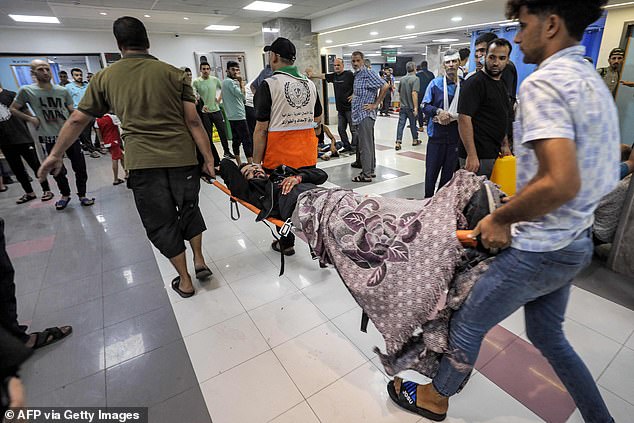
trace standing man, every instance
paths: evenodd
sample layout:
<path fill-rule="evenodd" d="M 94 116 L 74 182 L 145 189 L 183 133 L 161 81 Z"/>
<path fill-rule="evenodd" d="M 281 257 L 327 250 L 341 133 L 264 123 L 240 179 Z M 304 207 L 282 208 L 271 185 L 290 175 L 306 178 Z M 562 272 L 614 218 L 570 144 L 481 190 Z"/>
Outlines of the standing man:
<path fill-rule="evenodd" d="M 70 83 L 67 72 L 62 70 L 62 71 L 59 72 L 58 77 L 59 75 L 60 86 L 65 86 Z"/>
<path fill-rule="evenodd" d="M 255 93 L 262 83 L 265 80 L 273 75 L 273 71 L 271 67 L 271 63 L 270 54 L 269 54 L 271 46 L 267 44 L 263 50 L 265 54 L 265 61 L 266 63 L 263 69 L 256 78 L 251 84 L 251 90 L 254 95 Z"/>
<path fill-rule="evenodd" d="M 223 101 L 226 115 L 231 127 L 233 148 L 233 153 L 238 164 L 241 165 L 240 150 L 242 144 L 248 164 L 253 162 L 253 144 L 252 135 L 249 130 L 246 118 L 245 101 L 245 82 L 241 76 L 239 64 L 234 61 L 227 61 L 227 77 L 222 84 Z"/>
<path fill-rule="evenodd" d="M 610 51 L 608 61 L 609 67 L 603 67 L 598 69 L 598 72 L 612 94 L 615 99 L 620 80 L 622 67 L 624 60 L 625 51 L 620 48 L 615 48 Z"/>
<path fill-rule="evenodd" d="M 579 44 L 586 27 L 601 16 L 606 0 L 563 0 L 556 2 L 537 2 L 530 0 L 510 0 L 507 5 L 507 18 L 519 18 L 520 29 L 515 38 L 525 56 L 524 62 L 539 66 L 523 83 L 520 92 L 520 109 L 515 123 L 518 161 L 518 194 L 509 202 L 481 220 L 474 232 L 480 236 L 486 248 L 504 248 L 475 285 L 466 301 L 451 317 L 448 351 L 442 358 L 438 372 L 429 385 L 405 384 L 398 378 L 387 387 L 391 397 L 400 405 L 436 421 L 444 420 L 448 409 L 448 397 L 457 393 L 472 370 L 485 334 L 494 326 L 520 308 L 524 307 L 527 337 L 549 362 L 575 402 L 585 422 L 602 423 L 614 422 L 587 367 L 566 339 L 562 327 L 573 278 L 592 260 L 593 244 L 590 236 L 594 211 L 602 198 L 616 186 L 619 174 L 619 125 L 616 107 L 610 93 L 595 70 L 583 60 L 585 48 Z M 404 389 L 410 398 L 415 393 L 415 405 L 407 403 Z"/>
<path fill-rule="evenodd" d="M 452 177 L 456 169 L 458 160 L 457 151 L 460 140 L 457 121 L 458 117 L 457 107 L 460 96 L 458 70 L 460 56 L 456 50 L 447 50 L 444 54 L 443 61 L 446 76 L 440 76 L 434 79 L 429 85 L 422 101 L 425 115 L 430 117 L 427 128 L 428 134 L 428 142 L 426 152 L 425 198 L 433 197 L 435 191 L 436 183 L 440 174 L 439 188 L 445 185 Z"/>
<path fill-rule="evenodd" d="M 69 92 L 63 87 L 51 83 L 52 75 L 48 62 L 43 60 L 33 60 L 31 64 L 31 73 L 37 83 L 21 87 L 11 106 L 12 114 L 25 121 L 30 122 L 38 128 L 39 142 L 45 145 L 46 152 L 50 155 L 58 139 L 58 135 L 73 109 L 73 101 Z M 85 159 L 78 139 L 74 138 L 65 145 L 66 154 L 75 174 L 75 182 L 81 206 L 92 206 L 95 198 L 86 198 L 87 175 Z M 66 208 L 71 199 L 71 189 L 66 175 L 67 171 L 60 158 L 59 170 L 54 177 L 61 193 L 61 199 L 55 203 L 56 210 L 62 210 Z M 35 117 L 22 111 L 27 103 L 35 113 Z M 43 179 L 47 175 L 42 175 L 41 182 Z"/>
<path fill-rule="evenodd" d="M 422 61 L 420 67 L 420 71 L 416 74 L 420 81 L 418 94 L 419 109 L 418 118 L 419 128 L 419 132 L 422 132 L 424 130 L 424 126 L 427 119 L 423 112 L 423 108 L 419 105 L 425 95 L 427 88 L 435 76 L 432 72 L 428 70 L 428 61 Z"/>
<path fill-rule="evenodd" d="M 394 77 L 392 74 L 392 69 L 387 66 L 384 70 L 383 76 L 385 80 L 389 86 L 389 88 L 383 100 L 382 105 L 380 112 L 382 116 L 389 116 L 389 114 L 392 102 L 392 94 L 394 90 L 394 84 L 395 86 Z"/>
<path fill-rule="evenodd" d="M 399 87 L 400 108 L 399 115 L 399 119 L 397 127 L 396 144 L 395 149 L 400 151 L 402 142 L 403 130 L 408 120 L 413 140 L 411 145 L 416 146 L 421 143 L 418 138 L 418 132 L 416 122 L 416 117 L 418 114 L 418 91 L 420 91 L 420 81 L 416 74 L 416 64 L 411 61 L 406 64 L 407 75 L 400 80 Z"/>
<path fill-rule="evenodd" d="M 357 153 L 361 167 L 361 173 L 352 179 L 355 182 L 371 182 L 375 174 L 376 160 L 375 151 L 374 127 L 378 110 L 390 86 L 387 82 L 365 66 L 364 56 L 362 52 L 356 50 L 352 55 L 352 66 L 356 72 L 354 80 L 352 106 L 352 122 L 356 126 L 357 144 Z"/>
<path fill-rule="evenodd" d="M 271 171 L 282 165 L 298 169 L 305 167 L 315 167 L 317 160 L 317 140 L 314 127 L 320 123 L 323 110 L 313 82 L 300 73 L 294 64 L 296 57 L 296 48 L 290 40 L 279 37 L 268 48 L 270 62 L 273 75 L 262 82 L 257 89 L 254 98 L 257 122 L 254 137 L 254 164 L 262 164 L 266 171 Z M 272 249 L 285 255 L 294 255 L 294 236 L 290 234 L 271 244 Z M 287 192 L 301 182 L 301 177 L 288 177 L 282 183 L 283 190 Z M 291 114 L 295 119 L 286 119 Z"/>
<path fill-rule="evenodd" d="M 490 179 L 496 159 L 500 155 L 511 155 L 508 138 L 508 134 L 512 129 L 512 110 L 509 96 L 505 84 L 501 79 L 501 75 L 507 65 L 512 48 L 511 44 L 506 39 L 496 39 L 489 44 L 485 59 L 485 66 L 482 71 L 478 73 L 464 83 L 461 90 L 458 108 L 459 118 L 459 131 L 462 142 L 459 146 L 459 154 L 460 166 L 471 172 L 486 176 Z"/>
<path fill-rule="evenodd" d="M 197 279 L 205 279 L 212 275 L 202 255 L 202 233 L 206 228 L 198 206 L 200 182 L 196 154 L 196 145 L 205 159 L 205 170 L 211 176 L 215 175 L 213 158 L 207 137 L 196 111 L 194 94 L 184 72 L 149 55 L 149 42 L 143 22 L 133 17 L 121 17 L 114 22 L 113 31 L 123 58 L 95 75 L 82 101 L 60 132 L 59 141 L 40 169 L 40 177 L 60 169 L 64 152 L 89 121 L 112 110 L 121 120 L 125 145 L 125 164 L 129 174 L 128 185 L 133 191 L 136 206 L 150 241 L 164 256 L 168 257 L 179 275 L 171 282 L 171 287 L 183 298 L 191 297 L 195 292 L 187 269 L 185 240 L 189 241 L 193 250 L 195 271 Z M 132 72 L 136 78 L 129 78 Z"/>
<path fill-rule="evenodd" d="M 0 148 L 16 178 L 24 190 L 24 194 L 15 203 L 22 204 L 33 200 L 37 197 L 33 190 L 27 173 L 24 166 L 23 159 L 29 165 L 35 174 L 40 165 L 35 145 L 27 127 L 24 121 L 16 117 L 13 117 L 10 111 L 10 107 L 17 93 L 4 89 L 0 85 Z M 42 195 L 42 201 L 46 201 L 51 200 L 54 196 L 50 189 L 48 180 L 41 181 Z"/>
<path fill-rule="evenodd" d="M 88 87 L 88 83 L 83 81 L 83 73 L 81 69 L 77 68 L 73 68 L 71 71 L 71 75 L 74 81 L 64 86 L 69 92 L 73 100 L 73 107 L 75 110 L 83 97 Z M 84 130 L 80 135 L 80 141 L 84 149 L 89 152 L 92 158 L 98 158 L 100 157 L 92 143 L 92 128 L 94 125 L 94 119 Z"/>
<path fill-rule="evenodd" d="M 468 73 L 468 71 L 466 67 L 470 54 L 470 49 L 465 47 L 466 48 L 461 48 L 459 51 L 460 58 L 460 62 L 458 76 L 463 79 L 465 78 Z"/>
<path fill-rule="evenodd" d="M 315 75 L 311 72 L 307 73 L 309 78 L 317 78 L 324 79 L 328 82 L 333 84 L 335 96 L 336 106 L 338 114 L 338 131 L 343 147 L 343 152 L 352 152 L 354 151 L 347 133 L 347 127 L 350 126 L 350 130 L 354 141 L 355 135 L 353 132 L 351 98 L 353 93 L 354 75 L 350 70 L 344 70 L 344 61 L 340 58 L 336 58 L 334 62 L 334 73 Z"/>
<path fill-rule="evenodd" d="M 234 157 L 230 152 L 224 119 L 219 105 L 222 97 L 218 92 L 222 85 L 220 80 L 211 74 L 211 66 L 206 62 L 202 62 L 200 65 L 201 76 L 193 81 L 192 85 L 197 94 L 202 98 L 204 105 L 202 110 L 204 119 L 209 121 L 207 127 L 212 128 L 212 124 L 215 126 L 221 141 L 225 158 L 233 159 Z M 209 139 L 213 141 L 213 132 L 209 132 Z"/>

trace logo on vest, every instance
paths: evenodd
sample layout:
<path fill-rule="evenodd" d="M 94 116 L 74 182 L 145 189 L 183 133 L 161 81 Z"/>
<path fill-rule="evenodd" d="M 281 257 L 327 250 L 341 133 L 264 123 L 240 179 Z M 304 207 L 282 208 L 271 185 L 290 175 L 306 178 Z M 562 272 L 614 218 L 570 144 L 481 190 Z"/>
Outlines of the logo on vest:
<path fill-rule="evenodd" d="M 294 81 L 290 82 L 286 82 L 284 85 L 284 90 L 285 96 L 289 105 L 293 107 L 300 108 L 306 106 L 310 101 L 310 90 L 307 81 Z"/>

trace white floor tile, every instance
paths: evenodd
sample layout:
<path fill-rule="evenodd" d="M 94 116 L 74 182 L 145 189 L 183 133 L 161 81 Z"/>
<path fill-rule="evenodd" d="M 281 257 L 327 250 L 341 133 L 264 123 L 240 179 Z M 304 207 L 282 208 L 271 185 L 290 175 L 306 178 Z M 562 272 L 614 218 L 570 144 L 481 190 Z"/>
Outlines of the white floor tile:
<path fill-rule="evenodd" d="M 222 286 L 214 291 L 196 295 L 183 301 L 172 304 L 181 332 L 184 337 L 241 314 L 245 311 L 235 295 L 228 286 Z"/>
<path fill-rule="evenodd" d="M 634 350 L 624 347 L 618 354 L 598 381 L 599 384 L 608 390 L 632 404 L 634 404 Z"/>
<path fill-rule="evenodd" d="M 203 382 L 268 350 L 269 347 L 248 315 L 245 313 L 184 338 L 185 343 L 194 369 L 199 382 Z"/>
<path fill-rule="evenodd" d="M 625 346 L 633 350 L 634 350 L 634 331 L 631 336 L 630 336 L 628 340 L 625 344 Z"/>
<path fill-rule="evenodd" d="M 509 331 L 519 336 L 525 333 L 525 327 L 524 308 L 522 307 L 508 317 L 499 324 Z"/>
<path fill-rule="evenodd" d="M 328 322 L 313 329 L 277 347 L 273 350 L 282 364 L 305 397 L 309 397 L 364 363 L 368 360 L 332 323 Z"/>
<path fill-rule="evenodd" d="M 231 284 L 232 289 L 240 301 L 248 311 L 297 291 L 297 289 L 285 276 L 281 276 L 268 274 L 260 274 L 245 278 Z"/>
<path fill-rule="evenodd" d="M 250 311 L 249 313 L 271 347 L 274 347 L 307 331 L 327 321 L 327 318 L 300 292 L 282 298 Z"/>
<path fill-rule="evenodd" d="M 223 277 L 229 284 L 251 276 L 264 274 L 267 275 L 279 275 L 279 269 L 271 263 L 265 255 L 256 249 L 244 253 L 225 258 L 215 260 L 216 265 L 218 266 L 219 270 Z"/>
<path fill-rule="evenodd" d="M 215 261 L 256 249 L 256 247 L 245 235 L 237 235 L 239 236 L 234 236 L 222 238 L 214 238 L 212 241 L 213 245 L 209 245 L 203 248 L 209 256 Z"/>
<path fill-rule="evenodd" d="M 332 278 L 313 284 L 302 290 L 305 296 L 316 306 L 330 319 L 338 316 L 358 306 L 343 282 L 338 278 Z"/>
<path fill-rule="evenodd" d="M 402 410 L 392 403 L 386 389 L 387 379 L 372 363 L 368 362 L 311 397 L 306 399 L 322 423 L 413 423 L 419 420 L 420 416 Z"/>
<path fill-rule="evenodd" d="M 333 268 L 329 268 L 323 269 L 319 267 L 318 261 L 310 259 L 311 260 L 302 260 L 294 263 L 286 268 L 285 275 L 300 289 L 325 281 L 339 281 L 339 283 L 343 283 L 337 273 Z"/>
<path fill-rule="evenodd" d="M 302 396 L 272 352 L 267 352 L 201 384 L 202 393 L 210 413 L 211 418 L 214 423 L 234 423 L 243 422 L 254 423 L 267 422 L 303 401 Z"/>
<path fill-rule="evenodd" d="M 270 423 L 320 423 L 308 404 L 308 403 L 304 401 L 290 410 L 284 413 L 271 421 Z"/>
<path fill-rule="evenodd" d="M 629 336 L 634 330 L 634 311 L 628 309 L 577 287 L 573 287 L 568 306 L 567 315 L 578 322 L 583 324 L 621 343 L 625 342 Z"/>
<path fill-rule="evenodd" d="M 627 402 L 612 393 L 601 387 L 598 388 L 612 416 L 617 423 L 632 421 L 634 414 L 634 405 Z M 578 409 L 577 408 L 567 422 L 568 423 L 584 423 L 584 421 Z"/>
<path fill-rule="evenodd" d="M 377 357 L 373 350 L 377 345 L 381 351 L 385 352 L 386 350 L 384 339 L 370 320 L 366 334 L 360 330 L 362 313 L 361 309 L 357 307 L 332 320 L 335 325 L 369 358 Z"/>
<path fill-rule="evenodd" d="M 572 320 L 569 319 L 564 322 L 564 331 L 568 340 L 587 366 L 595 380 L 599 377 L 619 351 L 622 346 L 616 342 Z M 634 372 L 634 364 L 632 368 Z"/>

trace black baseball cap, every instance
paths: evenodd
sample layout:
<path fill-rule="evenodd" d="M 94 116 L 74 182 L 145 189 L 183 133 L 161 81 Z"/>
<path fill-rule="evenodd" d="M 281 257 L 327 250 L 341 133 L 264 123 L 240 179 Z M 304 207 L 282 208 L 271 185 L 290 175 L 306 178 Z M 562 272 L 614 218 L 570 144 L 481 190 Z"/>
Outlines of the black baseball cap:
<path fill-rule="evenodd" d="M 616 55 L 624 56 L 625 54 L 625 50 L 621 48 L 615 48 L 613 49 L 612 49 L 609 55 L 609 57 Z"/>
<path fill-rule="evenodd" d="M 269 46 L 265 47 L 265 51 L 271 51 L 275 53 L 288 60 L 295 61 L 296 57 L 296 49 L 293 43 L 289 40 L 283 37 L 279 37 Z"/>

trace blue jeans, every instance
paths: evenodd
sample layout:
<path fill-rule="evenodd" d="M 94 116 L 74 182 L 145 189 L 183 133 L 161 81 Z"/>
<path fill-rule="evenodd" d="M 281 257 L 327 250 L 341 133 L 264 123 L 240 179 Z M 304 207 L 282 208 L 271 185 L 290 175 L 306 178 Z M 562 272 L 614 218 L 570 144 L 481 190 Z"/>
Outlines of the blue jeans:
<path fill-rule="evenodd" d="M 433 380 L 434 387 L 441 395 L 450 396 L 457 393 L 476 362 L 483 338 L 490 329 L 510 315 L 520 307 L 524 306 L 527 335 L 530 341 L 547 359 L 574 400 L 586 423 L 614 422 L 599 392 L 592 376 L 583 362 L 565 338 L 562 328 L 572 280 L 578 272 L 590 262 L 593 250 L 589 229 L 568 246 L 557 251 L 540 253 L 522 251 L 512 248 L 503 251 L 492 263 L 489 269 L 475 285 L 467 300 L 453 316 L 450 323 L 449 348 L 452 352 L 443 356 L 438 373 Z"/>
<path fill-rule="evenodd" d="M 399 114 L 399 118 L 398 122 L 396 139 L 398 143 L 402 141 L 403 132 L 407 121 L 409 120 L 412 137 L 413 141 L 418 141 L 418 130 L 416 122 L 416 116 L 411 108 L 401 106 Z"/>
<path fill-rule="evenodd" d="M 354 138 L 354 127 L 352 123 L 352 111 L 338 111 L 338 132 L 340 136 L 342 144 L 345 149 L 352 149 L 346 130 L 349 125 L 351 132 Z"/>
<path fill-rule="evenodd" d="M 440 174 L 440 180 L 438 186 L 439 189 L 451 180 L 456 169 L 456 165 L 458 161 L 458 147 L 457 142 L 448 143 L 446 142 L 436 142 L 431 138 L 427 144 L 426 155 L 425 190 L 425 198 L 433 197 L 435 191 L 436 183 Z"/>

